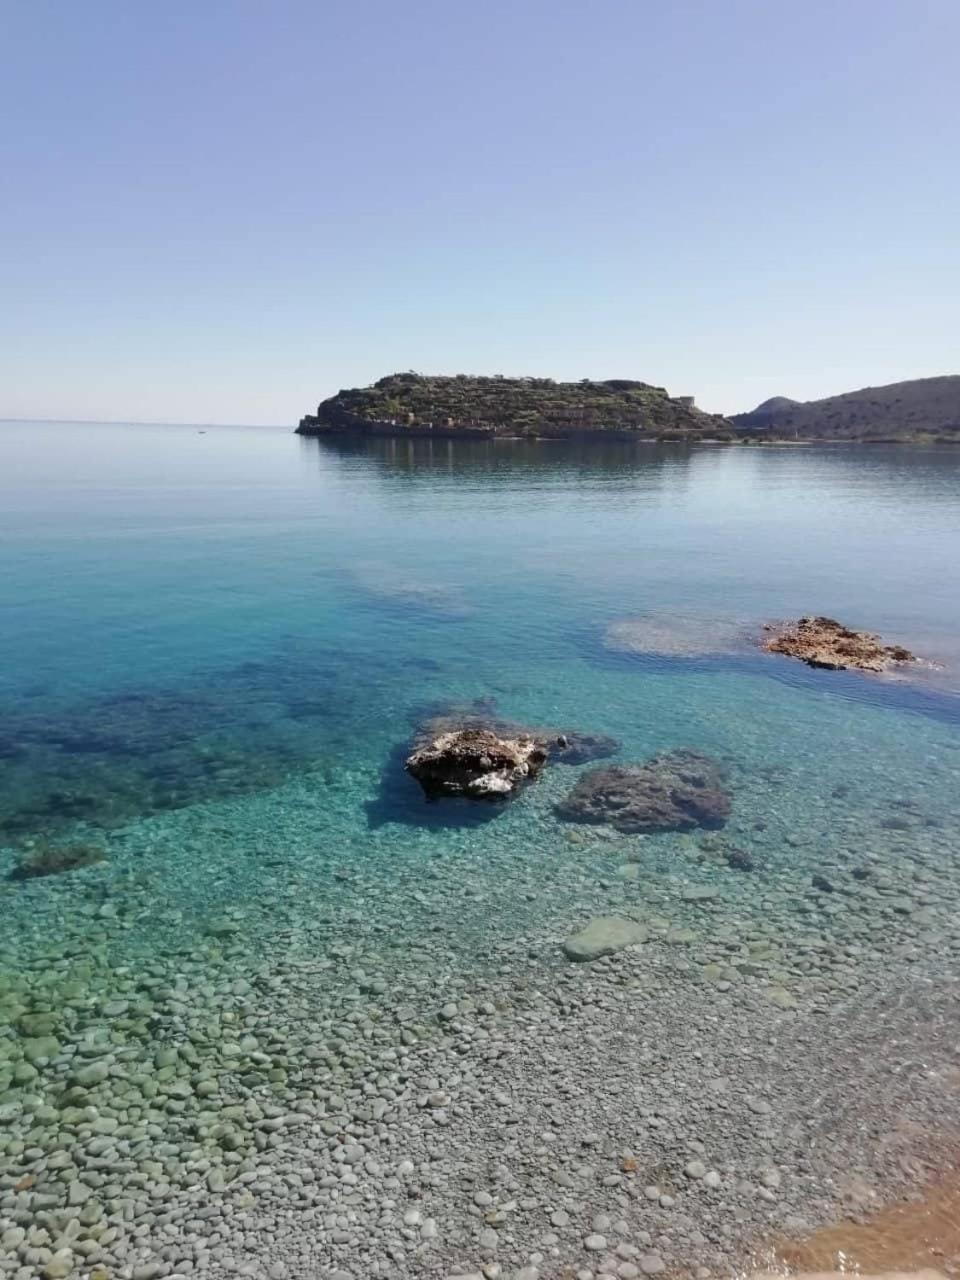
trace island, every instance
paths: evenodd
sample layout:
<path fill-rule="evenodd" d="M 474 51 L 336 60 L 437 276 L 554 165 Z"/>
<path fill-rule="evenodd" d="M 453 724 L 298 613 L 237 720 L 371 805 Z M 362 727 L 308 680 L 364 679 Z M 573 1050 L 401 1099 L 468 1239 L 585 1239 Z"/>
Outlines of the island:
<path fill-rule="evenodd" d="M 303 436 L 378 436 L 450 438 L 591 439 L 661 442 L 762 444 L 807 443 L 859 443 L 960 444 L 960 375 L 943 376 L 862 389 L 816 401 L 802 402 L 783 396 L 772 397 L 750 412 L 726 416 L 700 410 L 692 395 L 672 396 L 662 387 L 633 379 L 562 381 L 541 377 L 434 375 L 404 372 L 391 374 L 366 387 L 342 389 L 301 419 L 296 431 Z"/>
<path fill-rule="evenodd" d="M 736 437 L 726 417 L 698 410 L 692 396 L 671 397 L 664 388 L 633 380 L 559 382 L 549 378 L 492 376 L 429 376 L 411 372 L 388 375 L 368 387 L 342 390 L 320 403 L 315 414 L 304 416 L 297 429 L 299 434 L 314 436 L 357 435 L 387 435 L 467 438 L 476 437 L 576 438 L 590 435 L 611 439 L 648 439 L 653 441 L 732 440 Z"/>
<path fill-rule="evenodd" d="M 730 422 L 737 434 L 757 438 L 876 443 L 960 443 L 960 375 L 948 375 L 900 382 L 877 387 L 868 387 L 814 401 L 801 402 L 784 396 L 773 396 L 748 413 L 732 415 Z"/>

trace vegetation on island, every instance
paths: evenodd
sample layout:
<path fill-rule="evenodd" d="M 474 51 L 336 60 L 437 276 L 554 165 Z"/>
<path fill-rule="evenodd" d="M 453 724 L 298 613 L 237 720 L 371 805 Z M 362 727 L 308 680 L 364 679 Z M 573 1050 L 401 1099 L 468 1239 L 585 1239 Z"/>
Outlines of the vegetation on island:
<path fill-rule="evenodd" d="M 867 388 L 810 402 L 800 402 L 779 396 L 766 401 L 751 412 L 732 416 L 731 421 L 738 433 L 750 433 L 781 439 L 928 442 L 960 443 L 960 375 L 920 379 Z"/>
<path fill-rule="evenodd" d="M 549 378 L 490 376 L 428 376 L 410 372 L 390 375 L 365 388 L 345 389 L 319 404 L 316 414 L 303 417 L 298 432 L 317 435 L 343 433 L 564 437 L 585 434 L 673 439 L 734 438 L 727 419 L 696 409 L 692 397 L 671 398 L 665 389 L 639 381 L 620 379 L 601 381 L 558 382 Z"/>
<path fill-rule="evenodd" d="M 778 395 L 749 412 L 726 417 L 697 409 L 691 396 L 671 397 L 664 388 L 631 379 L 561 382 L 549 378 L 457 375 L 433 376 L 409 372 L 385 376 L 369 387 L 345 389 L 320 403 L 315 414 L 304 416 L 296 430 L 303 435 L 385 435 L 400 436 L 648 439 L 654 441 L 736 441 L 758 443 L 829 441 L 960 443 L 960 376 L 944 376 L 863 389 L 816 401 L 801 402 Z"/>

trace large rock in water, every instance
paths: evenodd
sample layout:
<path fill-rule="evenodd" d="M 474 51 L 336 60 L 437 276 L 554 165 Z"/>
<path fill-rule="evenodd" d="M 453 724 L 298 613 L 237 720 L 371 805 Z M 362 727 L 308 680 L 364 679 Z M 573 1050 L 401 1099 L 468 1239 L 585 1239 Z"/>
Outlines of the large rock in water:
<path fill-rule="evenodd" d="M 648 933 L 643 926 L 631 920 L 615 916 L 603 916 L 592 918 L 584 928 L 564 941 L 563 950 L 569 959 L 582 962 L 613 954 L 629 946 L 644 942 Z"/>
<path fill-rule="evenodd" d="M 874 673 L 881 673 L 902 664 L 917 662 L 916 656 L 902 646 L 884 644 L 879 637 L 870 633 L 853 630 L 830 618 L 815 615 L 784 624 L 769 624 L 765 629 L 772 634 L 763 643 L 764 650 L 799 659 L 811 667 L 838 670 L 851 668 Z"/>
<path fill-rule="evenodd" d="M 544 729 L 529 729 L 508 720 L 449 714 L 434 717 L 417 733 L 413 751 L 406 761 L 406 770 L 419 781 L 428 797 L 463 796 L 478 799 L 506 799 L 523 784 L 535 778 L 548 759 L 569 764 L 579 764 L 614 754 L 621 744 L 606 735 Z"/>
<path fill-rule="evenodd" d="M 406 768 L 419 782 L 428 796 L 464 796 L 479 799 L 505 799 L 525 782 L 536 776 L 547 759 L 547 751 L 535 738 L 525 735 L 508 738 L 501 737 L 489 729 L 466 727 L 443 732 L 415 750 L 406 760 Z"/>
<path fill-rule="evenodd" d="M 730 798 L 724 787 L 724 772 L 718 764 L 703 754 L 690 750 L 677 750 L 659 755 L 640 765 L 599 767 L 583 774 L 567 797 L 556 806 L 560 817 L 573 821 L 607 824 L 627 833 L 682 830 L 723 825 L 730 812 Z"/>

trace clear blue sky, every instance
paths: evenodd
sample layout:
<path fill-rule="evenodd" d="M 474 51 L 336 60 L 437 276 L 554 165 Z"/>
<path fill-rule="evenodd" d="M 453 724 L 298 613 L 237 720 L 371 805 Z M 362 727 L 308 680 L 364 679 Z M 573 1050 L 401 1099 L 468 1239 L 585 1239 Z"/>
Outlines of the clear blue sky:
<path fill-rule="evenodd" d="M 715 410 L 736 411 L 777 392 L 807 399 L 863 385 L 960 370 L 960 2 L 953 0 L 221 0 L 0 0 L 0 416 L 291 423 L 324 395 L 398 369 L 646 378 Z"/>

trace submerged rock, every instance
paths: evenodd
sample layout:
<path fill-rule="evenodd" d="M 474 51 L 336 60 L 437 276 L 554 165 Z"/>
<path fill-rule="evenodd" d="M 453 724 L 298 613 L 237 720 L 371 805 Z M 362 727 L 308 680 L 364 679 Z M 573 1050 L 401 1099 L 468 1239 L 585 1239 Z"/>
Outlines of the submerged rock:
<path fill-rule="evenodd" d="M 642 832 L 682 830 L 723 825 L 730 812 L 730 798 L 723 785 L 724 775 L 721 767 L 707 756 L 692 750 L 677 750 L 659 755 L 640 765 L 600 767 L 583 774 L 566 798 L 555 808 L 560 817 L 573 821 L 608 824 L 623 832 Z"/>
<path fill-rule="evenodd" d="M 745 623 L 720 618 L 649 614 L 641 617 L 618 620 L 608 626 L 604 635 L 604 647 L 613 652 L 638 655 L 688 659 L 723 656 L 743 652 L 748 649 L 750 628 Z"/>
<path fill-rule="evenodd" d="M 374 597 L 387 604 L 430 613 L 442 618 L 461 619 L 471 615 L 473 610 L 457 588 L 411 575 L 398 566 L 385 562 L 363 562 L 354 566 L 352 573 L 357 585 Z"/>
<path fill-rule="evenodd" d="M 428 797 L 447 795 L 497 800 L 507 798 L 525 782 L 536 776 L 547 759 L 547 752 L 535 739 L 526 735 L 505 738 L 486 728 L 464 727 L 439 734 L 417 749 L 408 757 L 405 768 L 419 781 Z"/>
<path fill-rule="evenodd" d="M 594 760 L 607 758 L 617 753 L 621 745 L 618 740 L 607 735 L 586 733 L 575 731 L 549 731 L 541 730 L 534 735 L 548 751 L 550 760 L 570 765 L 580 765 Z"/>
<path fill-rule="evenodd" d="M 795 658 L 813 667 L 836 670 L 851 668 L 874 673 L 881 673 L 902 664 L 917 662 L 916 656 L 900 645 L 884 645 L 879 636 L 850 629 L 827 617 L 815 616 L 784 624 L 770 624 L 764 629 L 772 634 L 762 644 L 766 651 Z"/>
<path fill-rule="evenodd" d="M 428 797 L 465 796 L 480 799 L 503 799 L 509 797 L 525 782 L 534 779 L 548 760 L 574 765 L 609 756 L 619 750 L 620 742 L 606 735 L 548 729 L 535 729 L 492 717 L 448 713 L 431 718 L 416 736 L 413 752 L 407 758 L 405 767 L 420 783 Z"/>
<path fill-rule="evenodd" d="M 23 880 L 56 875 L 102 863 L 106 860 L 106 852 L 102 846 L 90 844 L 75 844 L 55 845 L 44 842 L 21 854 L 9 876 L 13 880 Z"/>
<path fill-rule="evenodd" d="M 644 942 L 648 933 L 643 926 L 631 920 L 615 916 L 602 916 L 591 919 L 584 928 L 564 941 L 563 949 L 568 958 L 579 962 L 588 961 L 618 952 L 629 946 Z"/>

